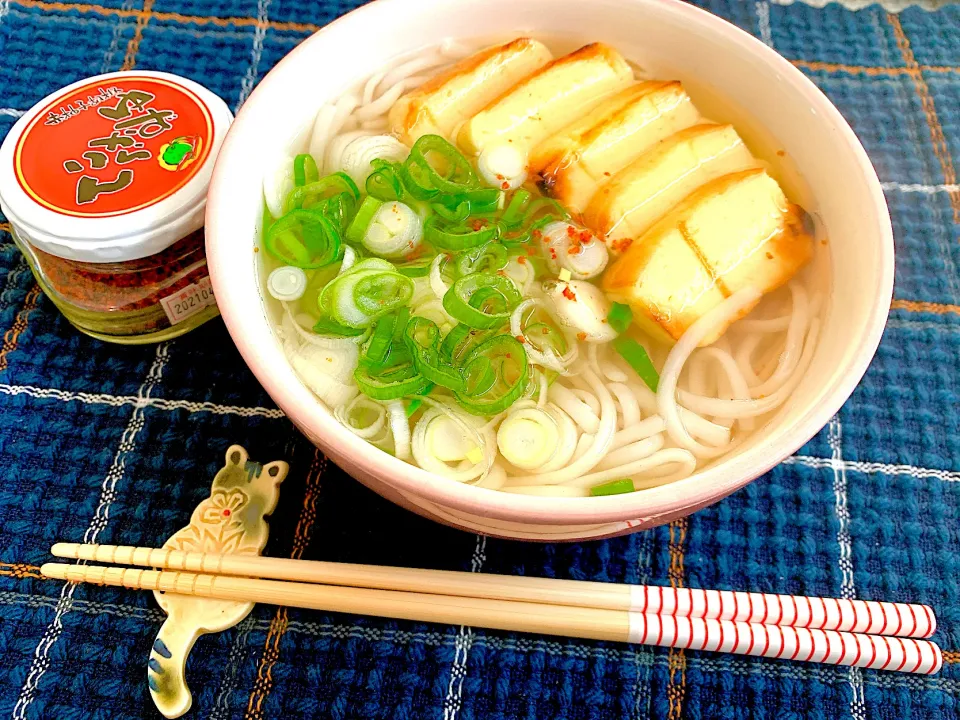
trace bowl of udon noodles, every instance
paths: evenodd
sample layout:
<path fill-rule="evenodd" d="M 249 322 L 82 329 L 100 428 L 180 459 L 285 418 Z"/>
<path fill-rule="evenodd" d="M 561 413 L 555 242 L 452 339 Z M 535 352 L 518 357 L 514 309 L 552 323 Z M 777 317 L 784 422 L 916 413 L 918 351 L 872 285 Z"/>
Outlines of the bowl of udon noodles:
<path fill-rule="evenodd" d="M 795 452 L 828 422 L 860 381 L 878 345 L 892 295 L 894 243 L 878 176 L 849 126 L 821 92 L 788 62 L 758 40 L 704 11 L 670 0 L 378 0 L 343 17 L 300 44 L 265 77 L 241 109 L 219 156 L 208 200 L 206 232 L 212 281 L 227 328 L 254 374 L 297 428 L 354 478 L 405 508 L 443 523 L 493 536 L 548 541 L 612 536 L 664 523 L 709 505 L 754 480 Z"/>

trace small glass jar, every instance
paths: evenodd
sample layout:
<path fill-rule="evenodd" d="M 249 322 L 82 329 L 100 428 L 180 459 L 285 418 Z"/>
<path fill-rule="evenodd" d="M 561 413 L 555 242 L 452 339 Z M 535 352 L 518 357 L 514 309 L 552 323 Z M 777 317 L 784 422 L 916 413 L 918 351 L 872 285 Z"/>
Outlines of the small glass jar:
<path fill-rule="evenodd" d="M 202 230 L 196 231 L 157 254 L 142 259 L 115 263 L 89 263 L 64 259 L 44 252 L 22 241 L 14 230 L 13 239 L 25 256 L 41 289 L 72 324 L 84 332 L 98 339 L 128 344 L 163 341 L 185 333 L 219 314 L 208 275 Z"/>
<path fill-rule="evenodd" d="M 80 81 L 42 100 L 19 120 L 0 148 L 0 205 L 11 224 L 13 239 L 24 254 L 41 289 L 76 328 L 98 339 L 125 344 L 158 342 L 181 335 L 219 315 L 207 271 L 202 227 L 206 193 L 217 153 L 233 117 L 222 100 L 192 81 L 165 73 L 134 71 L 108 74 Z"/>

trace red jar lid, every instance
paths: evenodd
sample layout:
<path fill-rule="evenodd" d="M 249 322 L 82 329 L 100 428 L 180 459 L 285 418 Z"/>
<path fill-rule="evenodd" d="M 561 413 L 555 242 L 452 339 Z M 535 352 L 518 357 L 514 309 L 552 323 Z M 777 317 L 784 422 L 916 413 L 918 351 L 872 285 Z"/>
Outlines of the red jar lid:
<path fill-rule="evenodd" d="M 202 226 L 206 193 L 216 156 L 233 116 L 220 98 L 191 80 L 161 72 L 131 71 L 101 75 L 74 83 L 40 101 L 17 122 L 0 148 L 0 205 L 21 237 L 42 250 L 61 257 L 89 262 L 117 262 L 153 255 Z"/>

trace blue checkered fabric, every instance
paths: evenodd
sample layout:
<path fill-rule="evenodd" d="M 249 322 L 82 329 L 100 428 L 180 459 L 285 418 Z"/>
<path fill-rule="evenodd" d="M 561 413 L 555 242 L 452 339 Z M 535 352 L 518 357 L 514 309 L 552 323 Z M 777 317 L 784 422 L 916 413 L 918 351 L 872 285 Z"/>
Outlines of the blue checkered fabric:
<path fill-rule="evenodd" d="M 526 544 L 481 538 L 435 525 L 383 501 L 338 471 L 290 426 L 247 370 L 218 319 L 201 331 L 158 347 L 128 348 L 102 344 L 77 333 L 40 293 L 6 230 L 0 232 L 0 661 L 0 717 L 53 719 L 158 717 L 147 691 L 146 660 L 163 615 L 148 594 L 41 581 L 37 571 L 53 541 L 83 541 L 155 546 L 188 521 L 232 442 L 245 445 L 256 460 L 288 459 L 293 470 L 283 486 L 267 554 L 320 559 L 610 581 L 926 602 L 937 610 L 947 662 L 938 677 L 924 677 L 545 637 L 258 606 L 236 629 L 200 639 L 186 670 L 194 692 L 194 718 L 520 719 L 589 718 L 853 718 L 857 720 L 960 717 L 960 193 L 960 6 L 889 16 L 876 5 L 854 13 L 834 4 L 819 9 L 800 2 L 705 0 L 702 5 L 763 39 L 808 74 L 845 114 L 875 162 L 891 207 L 897 246 L 896 298 L 884 339 L 869 372 L 841 413 L 795 457 L 731 497 L 683 521 L 632 536 L 582 544 Z M 35 101 L 68 82 L 129 63 L 192 77 L 236 107 L 256 80 L 312 31 L 352 8 L 359 0 L 104 0 L 100 4 L 4 0 L 0 2 L 0 136 Z"/>

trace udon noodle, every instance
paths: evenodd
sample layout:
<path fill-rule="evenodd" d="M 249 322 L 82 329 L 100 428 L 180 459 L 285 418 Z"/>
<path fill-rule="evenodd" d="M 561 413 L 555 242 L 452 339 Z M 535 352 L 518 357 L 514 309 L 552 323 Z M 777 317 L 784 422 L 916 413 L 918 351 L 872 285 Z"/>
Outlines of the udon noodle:
<path fill-rule="evenodd" d="M 405 306 L 411 320 L 423 318 L 445 339 L 464 323 L 450 313 L 448 298 L 456 277 L 500 264 L 498 275 L 513 285 L 521 298 L 498 331 L 519 340 L 526 355 L 522 393 L 506 406 L 483 413 L 458 401 L 457 393 L 437 381 L 398 397 L 373 397 L 357 385 L 358 366 L 382 332 L 379 325 L 360 322 L 345 335 L 317 325 L 317 293 L 377 256 L 396 264 L 402 251 L 419 246 L 424 216 L 399 202 L 392 211 L 402 217 L 381 233 L 380 253 L 344 241 L 339 255 L 323 266 L 304 272 L 288 267 L 270 276 L 270 293 L 282 303 L 282 321 L 276 329 L 294 369 L 348 430 L 400 459 L 457 482 L 528 495 L 575 497 L 646 489 L 679 480 L 732 451 L 788 399 L 808 368 L 818 338 L 821 297 L 811 289 L 810 272 L 793 276 L 772 292 L 746 284 L 703 313 L 672 343 L 634 326 L 620 334 L 633 337 L 655 368 L 654 383 L 608 341 L 617 335 L 606 317 L 560 317 L 553 297 L 574 287 L 579 267 L 550 251 L 545 269 L 538 271 L 522 252 L 504 259 L 494 253 L 437 253 L 413 280 Z M 391 133 L 388 114 L 401 98 L 470 53 L 461 44 L 446 42 L 376 75 L 318 112 L 307 149 L 320 175 L 343 172 L 362 188 L 373 161 L 403 162 L 411 148 Z M 263 183 L 270 219 L 282 218 L 299 183 L 293 168 L 300 160 L 286 155 Z M 590 279 L 598 277 L 586 257 L 584 276 L 576 292 L 597 292 L 602 308 L 608 301 Z M 500 213 L 517 185 L 508 177 L 503 184 Z M 552 337 L 552 342 L 537 342 L 534 332 Z M 431 369 L 450 372 L 442 362 Z"/>

